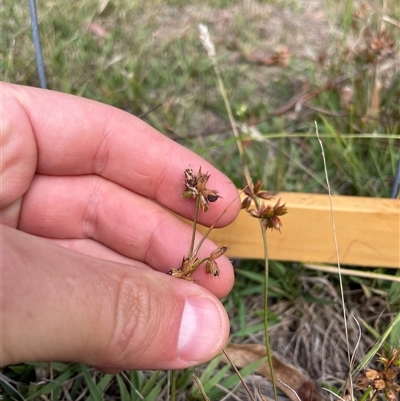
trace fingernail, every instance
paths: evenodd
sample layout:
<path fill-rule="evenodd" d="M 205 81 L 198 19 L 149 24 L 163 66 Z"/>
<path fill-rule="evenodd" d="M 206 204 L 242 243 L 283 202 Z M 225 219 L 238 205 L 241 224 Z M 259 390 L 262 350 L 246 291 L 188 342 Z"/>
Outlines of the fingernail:
<path fill-rule="evenodd" d="M 222 333 L 222 318 L 220 312 L 214 302 L 204 297 L 187 298 L 184 307 L 178 341 L 178 353 L 179 357 L 187 361 L 199 361 L 204 359 L 215 350 L 216 346 L 220 345 L 220 340 Z"/>

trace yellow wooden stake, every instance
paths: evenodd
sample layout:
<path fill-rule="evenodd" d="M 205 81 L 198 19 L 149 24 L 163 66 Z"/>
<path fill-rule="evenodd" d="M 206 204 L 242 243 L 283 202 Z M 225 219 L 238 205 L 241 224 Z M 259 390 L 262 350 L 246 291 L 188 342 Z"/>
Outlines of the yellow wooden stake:
<path fill-rule="evenodd" d="M 340 263 L 350 265 L 400 268 L 400 200 L 390 199 L 342 196 L 333 196 L 332 200 L 334 221 L 336 226 Z M 269 258 L 273 260 L 327 263 L 336 264 L 337 262 L 330 204 L 328 195 L 324 195 L 301 193 L 278 193 L 270 204 L 281 198 L 281 204 L 286 203 L 289 213 L 281 217 L 283 225 L 281 233 L 268 231 L 268 240 Z M 245 211 L 241 211 L 234 223 L 224 229 L 214 229 L 209 237 L 219 245 L 225 245 L 230 247 L 227 256 L 233 258 L 243 258 L 264 259 L 261 231 L 258 220 L 252 217 Z"/>

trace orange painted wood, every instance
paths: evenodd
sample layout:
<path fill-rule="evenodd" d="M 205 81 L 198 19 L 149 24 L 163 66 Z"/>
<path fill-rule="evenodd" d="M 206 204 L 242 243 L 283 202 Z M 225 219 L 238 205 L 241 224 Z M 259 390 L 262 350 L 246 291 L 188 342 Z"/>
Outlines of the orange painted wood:
<path fill-rule="evenodd" d="M 368 266 L 400 268 L 400 200 L 376 198 L 337 196 L 333 196 L 332 201 L 334 218 L 340 259 L 340 263 L 361 266 Z M 333 264 L 337 262 L 329 199 L 328 195 L 324 195 L 301 193 L 281 193 L 276 195 L 276 199 L 281 198 L 281 203 L 286 203 L 289 213 L 281 218 L 283 225 L 281 233 L 268 231 L 268 239 L 269 259 L 274 260 L 308 262 L 320 262 Z M 250 216 L 245 211 L 241 211 L 234 223 L 224 229 L 214 229 L 209 237 L 219 245 L 226 245 L 230 247 L 227 256 L 234 258 L 249 258 L 260 259 L 264 258 L 262 238 L 258 220 Z"/>

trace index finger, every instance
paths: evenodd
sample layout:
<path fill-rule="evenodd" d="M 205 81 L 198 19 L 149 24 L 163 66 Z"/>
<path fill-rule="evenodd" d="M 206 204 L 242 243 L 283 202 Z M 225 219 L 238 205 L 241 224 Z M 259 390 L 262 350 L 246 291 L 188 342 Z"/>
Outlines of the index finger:
<path fill-rule="evenodd" d="M 208 188 L 218 191 L 222 198 L 212 205 L 206 214 L 201 213 L 198 220 L 204 224 L 212 224 L 225 209 L 230 205 L 228 209 L 218 222 L 217 226 L 223 226 L 235 219 L 240 207 L 240 202 L 236 188 L 228 178 L 199 156 L 161 134 L 143 121 L 122 110 L 97 102 L 79 97 L 41 89 L 4 84 L 11 88 L 28 115 L 36 140 L 38 152 L 37 173 L 52 175 L 72 175 L 95 174 L 103 177 L 144 196 L 153 199 L 173 211 L 187 218 L 193 218 L 194 210 L 194 203 L 181 197 L 184 190 L 184 170 L 191 166 L 196 173 L 200 165 L 203 172 L 209 172 Z"/>

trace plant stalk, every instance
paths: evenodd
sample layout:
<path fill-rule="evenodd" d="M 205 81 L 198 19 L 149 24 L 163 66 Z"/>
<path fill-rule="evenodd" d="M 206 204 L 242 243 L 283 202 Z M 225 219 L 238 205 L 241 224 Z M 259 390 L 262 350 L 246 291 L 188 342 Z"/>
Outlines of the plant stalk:
<path fill-rule="evenodd" d="M 195 212 L 194 214 L 193 227 L 191 242 L 189 254 L 188 258 L 189 258 L 190 260 L 193 255 L 194 246 L 196 233 L 197 229 L 197 220 L 199 212 L 200 206 L 200 201 L 199 197 L 196 197 Z"/>
<path fill-rule="evenodd" d="M 179 373 L 175 370 L 171 370 L 170 372 L 171 374 L 170 393 L 170 401 L 176 401 L 176 391 L 177 373 Z"/>
<path fill-rule="evenodd" d="M 277 386 L 276 380 L 273 363 L 272 354 L 270 346 L 269 334 L 268 317 L 268 295 L 269 273 L 269 262 L 267 240 L 265 224 L 260 220 L 261 229 L 262 233 L 264 248 L 265 266 L 264 289 L 264 325 L 265 341 L 266 351 L 270 372 L 273 389 L 274 397 L 275 401 L 278 401 Z"/>

